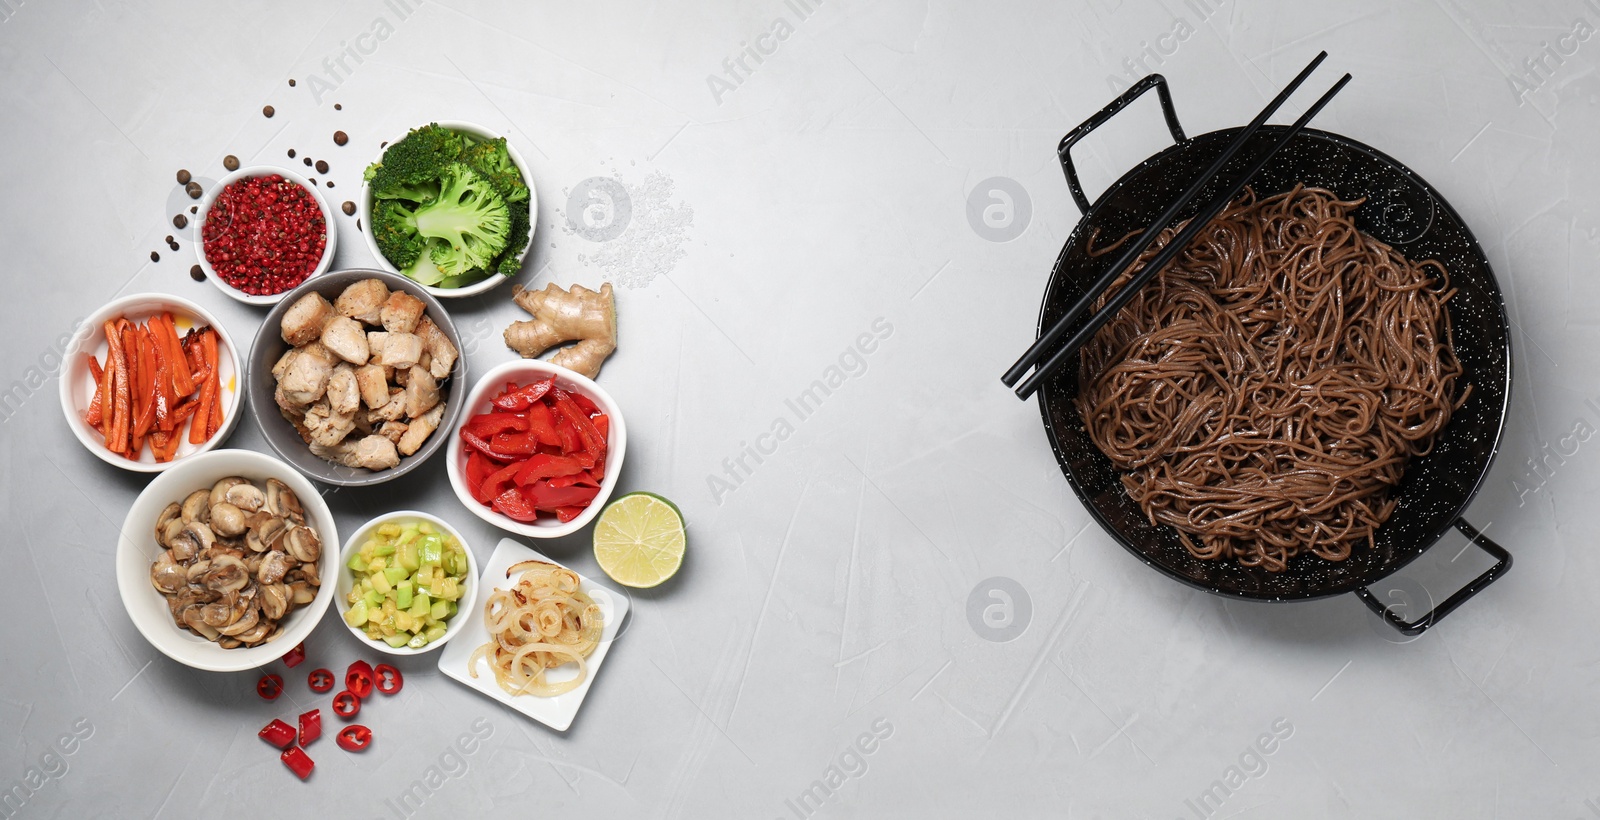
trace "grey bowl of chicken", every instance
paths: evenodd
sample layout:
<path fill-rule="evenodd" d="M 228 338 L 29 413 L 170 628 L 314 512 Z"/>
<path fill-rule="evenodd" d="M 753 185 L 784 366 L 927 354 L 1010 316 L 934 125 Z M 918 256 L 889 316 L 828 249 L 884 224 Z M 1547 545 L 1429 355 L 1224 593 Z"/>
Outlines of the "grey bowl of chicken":
<path fill-rule="evenodd" d="M 259 428 L 276 454 L 313 480 L 340 486 L 366 486 L 390 481 L 414 469 L 440 449 L 459 417 L 467 370 L 457 329 L 439 301 L 411 279 L 378 270 L 352 269 L 316 276 L 287 294 L 266 317 L 254 341 L 248 364 L 249 406 Z"/>

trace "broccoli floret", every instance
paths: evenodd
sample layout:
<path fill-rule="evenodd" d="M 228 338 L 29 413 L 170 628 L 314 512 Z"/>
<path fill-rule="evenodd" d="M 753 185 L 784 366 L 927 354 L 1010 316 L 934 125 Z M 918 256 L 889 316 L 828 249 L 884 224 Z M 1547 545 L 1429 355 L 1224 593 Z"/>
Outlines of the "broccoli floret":
<path fill-rule="evenodd" d="M 439 184 L 437 180 L 426 180 L 421 182 L 411 183 L 391 184 L 383 189 L 374 188 L 374 199 L 379 201 L 388 200 L 408 201 L 417 205 L 427 204 L 437 197 L 439 190 Z"/>
<path fill-rule="evenodd" d="M 530 218 L 530 202 L 525 199 L 519 202 L 508 203 L 511 216 L 509 232 L 509 241 L 506 247 L 494 261 L 492 271 L 511 277 L 520 272 L 522 261 L 519 257 L 528 244 L 531 225 Z"/>
<path fill-rule="evenodd" d="M 511 158 L 504 137 L 472 144 L 462 153 L 460 159 L 488 180 L 509 203 L 527 201 L 530 192 L 519 170 Z"/>
<path fill-rule="evenodd" d="M 423 251 L 426 239 L 418 233 L 413 210 L 398 200 L 381 200 L 375 203 L 370 230 L 381 253 L 398 268 L 404 268 L 412 264 Z"/>
<path fill-rule="evenodd" d="M 412 130 L 406 137 L 389 146 L 378 163 L 369 166 L 364 174 L 379 198 L 394 198 L 415 199 L 416 190 L 406 195 L 398 195 L 403 186 L 413 186 L 438 180 L 447 166 L 456 161 L 466 148 L 466 143 L 461 135 L 435 123 Z"/>
<path fill-rule="evenodd" d="M 424 252 L 419 253 L 414 261 L 409 265 L 401 267 L 402 274 L 421 284 L 429 286 L 440 286 L 446 276 L 435 264 L 431 257 L 432 250 L 436 247 L 448 247 L 443 240 L 431 239 L 425 241 L 423 248 Z"/>
<path fill-rule="evenodd" d="M 423 237 L 444 240 L 431 246 L 429 254 L 435 264 L 447 275 L 459 275 L 475 268 L 488 270 L 491 263 L 508 245 L 511 219 L 507 203 L 492 185 L 465 164 L 456 163 L 445 168 L 440 180 L 441 189 L 438 198 L 414 211 L 414 221 L 417 232 Z"/>

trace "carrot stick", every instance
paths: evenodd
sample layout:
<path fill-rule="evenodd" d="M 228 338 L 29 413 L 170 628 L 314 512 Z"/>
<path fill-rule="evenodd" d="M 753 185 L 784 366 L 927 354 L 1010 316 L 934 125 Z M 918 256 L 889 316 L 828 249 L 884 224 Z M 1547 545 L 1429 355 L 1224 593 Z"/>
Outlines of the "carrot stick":
<path fill-rule="evenodd" d="M 216 434 L 222 425 L 222 412 L 221 407 L 223 399 L 220 378 L 219 353 L 217 343 L 217 334 L 213 331 L 206 334 L 204 348 L 207 361 L 212 371 L 211 379 L 213 400 L 210 404 L 206 435 L 207 439 Z"/>
<path fill-rule="evenodd" d="M 211 405 L 217 401 L 215 369 L 209 362 L 203 360 L 203 366 L 209 368 L 210 372 L 202 383 L 200 403 L 190 427 L 188 438 L 191 444 L 201 444 L 209 438 L 209 429 L 212 409 Z M 205 342 L 203 337 L 196 339 L 195 347 L 200 349 L 200 356 L 204 356 L 203 350 Z"/>
<path fill-rule="evenodd" d="M 111 355 L 108 351 L 97 389 L 101 396 L 101 406 L 99 427 L 103 441 L 109 437 L 111 424 L 114 413 L 114 370 Z"/>
<path fill-rule="evenodd" d="M 95 391 L 89 407 L 85 414 L 85 420 L 88 425 L 98 428 L 102 424 L 103 416 L 102 406 L 104 393 L 102 386 L 104 371 L 95 357 L 87 354 L 86 359 L 95 384 Z"/>
<path fill-rule="evenodd" d="M 176 396 L 187 396 L 194 392 L 195 386 L 190 376 L 190 369 L 180 364 L 185 362 L 173 319 L 170 313 L 166 313 L 161 316 L 164 333 L 164 337 L 171 366 L 170 368 L 173 381 L 173 389 Z"/>
<path fill-rule="evenodd" d="M 127 360 L 122 345 L 119 325 L 108 320 L 103 327 L 108 342 L 110 359 L 112 363 L 114 393 L 112 419 L 106 445 L 113 452 L 124 453 L 127 448 L 131 394 L 131 388 L 129 384 Z"/>
<path fill-rule="evenodd" d="M 154 362 L 154 382 L 155 416 L 153 422 L 155 431 L 170 429 L 164 424 L 175 402 L 172 393 L 172 375 L 163 324 L 159 317 L 154 317 L 147 329 Z"/>
<path fill-rule="evenodd" d="M 143 405 L 137 419 L 134 434 L 141 440 L 149 433 L 156 417 L 159 396 L 156 389 L 156 370 L 157 360 L 155 359 L 153 339 L 147 328 L 138 328 L 135 333 L 139 355 L 140 391 L 143 396 Z"/>

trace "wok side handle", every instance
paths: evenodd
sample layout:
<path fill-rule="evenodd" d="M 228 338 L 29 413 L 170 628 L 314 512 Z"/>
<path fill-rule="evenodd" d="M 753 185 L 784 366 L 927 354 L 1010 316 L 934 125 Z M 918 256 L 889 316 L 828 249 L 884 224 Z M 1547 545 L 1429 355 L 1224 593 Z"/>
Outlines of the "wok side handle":
<path fill-rule="evenodd" d="M 1458 590 L 1443 602 L 1415 621 L 1409 622 L 1374 596 L 1367 587 L 1361 587 L 1356 592 L 1357 596 L 1375 613 L 1401 633 L 1410 636 L 1418 636 L 1508 571 L 1512 564 L 1512 555 L 1463 519 L 1457 519 L 1453 526 L 1467 536 L 1471 543 L 1496 559 L 1496 563 L 1464 587 Z"/>
<path fill-rule="evenodd" d="M 1129 104 L 1151 89 L 1156 89 L 1167 126 L 1175 143 L 1181 143 L 1187 139 L 1177 116 L 1166 80 L 1161 74 L 1155 73 L 1146 76 L 1137 82 L 1100 111 L 1069 132 L 1061 141 L 1058 148 L 1058 154 L 1072 195 L 1081 212 L 1086 213 L 1090 210 L 1090 203 L 1083 190 L 1074 164 L 1070 156 L 1070 149 L 1074 144 L 1105 123 Z"/>

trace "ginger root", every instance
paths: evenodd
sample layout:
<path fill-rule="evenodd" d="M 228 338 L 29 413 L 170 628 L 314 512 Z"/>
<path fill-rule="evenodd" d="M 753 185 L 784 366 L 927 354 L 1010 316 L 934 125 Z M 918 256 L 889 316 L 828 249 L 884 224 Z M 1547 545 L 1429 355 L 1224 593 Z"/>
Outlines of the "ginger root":
<path fill-rule="evenodd" d="M 513 301 L 534 316 L 533 320 L 513 322 L 504 333 L 505 343 L 525 358 L 534 358 L 555 346 L 571 341 L 578 343 L 557 352 L 549 361 L 592 378 L 597 375 L 604 360 L 617 348 L 617 329 L 615 305 L 611 284 L 605 283 L 597 293 L 576 284 L 566 291 L 553 283 L 538 291 L 525 290 L 519 285 L 514 288 Z"/>

